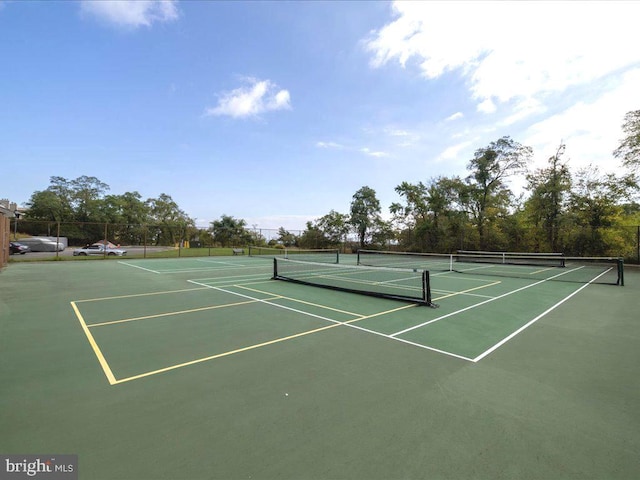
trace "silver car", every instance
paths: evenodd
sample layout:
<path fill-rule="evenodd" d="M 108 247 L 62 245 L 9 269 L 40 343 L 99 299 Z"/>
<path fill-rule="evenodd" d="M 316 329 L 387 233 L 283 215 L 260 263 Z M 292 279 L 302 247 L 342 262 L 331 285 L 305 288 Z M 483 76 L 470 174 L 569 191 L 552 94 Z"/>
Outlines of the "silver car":
<path fill-rule="evenodd" d="M 126 255 L 127 251 L 119 248 L 106 247 L 103 245 L 90 245 L 83 248 L 76 249 L 72 252 L 74 256 L 83 256 L 94 255 L 121 256 Z"/>

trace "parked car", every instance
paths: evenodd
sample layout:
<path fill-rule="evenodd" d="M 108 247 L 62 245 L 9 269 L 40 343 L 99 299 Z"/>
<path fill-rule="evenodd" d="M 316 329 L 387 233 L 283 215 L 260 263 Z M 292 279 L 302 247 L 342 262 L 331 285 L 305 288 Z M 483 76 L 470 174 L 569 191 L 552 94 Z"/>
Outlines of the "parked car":
<path fill-rule="evenodd" d="M 127 251 L 119 248 L 113 248 L 99 244 L 95 244 L 93 245 L 89 245 L 83 248 L 75 249 L 73 252 L 73 256 L 103 255 L 114 256 L 121 256 L 126 255 Z"/>
<path fill-rule="evenodd" d="M 56 242 L 56 240 L 52 240 L 47 238 L 37 237 L 30 237 L 28 238 L 24 238 L 20 240 L 20 243 L 29 247 L 32 252 L 50 252 L 63 251 L 65 247 L 62 242 Z"/>
<path fill-rule="evenodd" d="M 10 242 L 10 254 L 20 254 L 24 255 L 30 251 L 30 248 L 26 245 L 22 244 L 18 242 Z"/>

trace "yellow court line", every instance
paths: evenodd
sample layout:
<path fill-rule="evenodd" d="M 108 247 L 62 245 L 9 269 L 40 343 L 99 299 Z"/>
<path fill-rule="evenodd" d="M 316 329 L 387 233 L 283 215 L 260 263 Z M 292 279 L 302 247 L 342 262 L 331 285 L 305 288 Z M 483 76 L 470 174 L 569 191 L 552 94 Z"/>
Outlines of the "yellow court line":
<path fill-rule="evenodd" d="M 147 372 L 137 375 L 117 380 L 113 383 L 118 384 L 127 382 L 185 367 L 228 356 L 271 345 L 279 343 L 333 328 L 346 325 L 366 319 L 375 317 L 409 308 L 416 307 L 418 304 L 410 304 L 396 308 L 343 322 L 337 322 L 330 325 L 288 336 L 279 338 L 265 342 L 222 353 L 194 360 Z M 295 300 L 288 297 L 280 297 L 286 299 Z"/>
<path fill-rule="evenodd" d="M 208 361 L 227 356 L 243 352 L 278 343 L 300 337 L 321 331 L 336 327 L 342 325 L 338 323 L 312 330 L 303 332 L 290 336 L 284 337 L 238 349 L 186 362 L 168 367 L 125 378 L 115 381 L 116 384 L 118 384 L 158 374 Z"/>
<path fill-rule="evenodd" d="M 118 299 L 139 297 L 144 296 L 163 295 L 165 294 L 180 293 L 192 291 L 203 290 L 208 287 L 198 287 L 196 288 L 183 289 L 175 290 L 143 293 L 137 294 L 132 294 L 116 296 L 106 297 L 102 297 L 90 299 L 80 300 L 76 300 L 75 303 L 82 303 L 98 301 Z"/>
<path fill-rule="evenodd" d="M 248 301 L 238 302 L 230 304 L 217 305 L 186 310 L 170 312 L 131 318 L 118 320 L 110 321 L 88 325 L 88 328 L 118 324 L 136 321 L 148 319 L 157 318 L 175 315 L 185 314 L 209 310 L 231 307 L 259 302 L 261 300 L 250 300 Z M 265 300 L 273 300 L 281 297 L 275 295 L 270 298 Z"/>
<path fill-rule="evenodd" d="M 76 304 L 72 300 L 71 304 L 73 309 L 92 348 L 108 380 L 112 386 L 118 382 L 115 377 L 105 358 L 95 340 L 84 320 Z"/>
<path fill-rule="evenodd" d="M 456 292 L 446 295 L 433 299 L 433 301 L 437 301 L 459 295 L 468 293 L 477 290 L 497 285 L 502 283 L 501 281 L 497 281 L 492 283 L 480 286 L 465 290 Z"/>

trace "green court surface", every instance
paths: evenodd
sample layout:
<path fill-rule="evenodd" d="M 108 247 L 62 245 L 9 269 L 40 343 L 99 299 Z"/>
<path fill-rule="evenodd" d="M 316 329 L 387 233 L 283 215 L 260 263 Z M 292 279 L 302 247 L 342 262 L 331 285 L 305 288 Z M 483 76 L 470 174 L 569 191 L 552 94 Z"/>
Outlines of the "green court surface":
<path fill-rule="evenodd" d="M 430 277 L 432 300 L 439 308 L 273 280 L 271 260 L 241 256 L 146 260 L 128 259 L 81 262 L 14 263 L 0 273 L 0 454 L 78 454 L 80 479 L 640 479 L 640 328 L 639 299 L 640 272 L 627 266 L 624 286 L 433 271 Z M 356 258 L 342 254 L 340 263 L 353 265 Z M 340 276 L 335 266 L 325 266 L 328 276 Z M 384 282 L 371 273 L 372 289 Z"/>

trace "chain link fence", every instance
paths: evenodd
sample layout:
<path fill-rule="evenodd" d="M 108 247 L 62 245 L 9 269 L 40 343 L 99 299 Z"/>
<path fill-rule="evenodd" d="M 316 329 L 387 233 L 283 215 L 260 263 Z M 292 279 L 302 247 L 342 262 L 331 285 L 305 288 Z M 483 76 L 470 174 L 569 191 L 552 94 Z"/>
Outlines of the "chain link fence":
<path fill-rule="evenodd" d="M 250 228 L 217 237 L 208 229 L 182 224 L 114 224 L 95 222 L 69 222 L 37 221 L 13 218 L 8 230 L 13 241 L 33 236 L 57 239 L 66 247 L 83 247 L 88 244 L 107 241 L 127 248 L 132 253 L 139 253 L 146 257 L 149 251 L 156 256 L 177 250 L 190 249 L 192 255 L 218 254 L 211 249 L 220 248 L 238 248 L 250 245 L 272 246 L 280 244 L 287 247 L 321 248 L 340 247 L 342 252 L 348 253 L 357 250 L 359 244 L 349 236 L 339 245 L 328 245 L 326 238 L 313 236 L 304 231 L 289 231 L 283 240 L 282 229 Z M 399 233 L 395 239 L 376 247 L 395 250 L 449 253 L 459 250 L 480 250 L 526 252 L 560 252 L 570 256 L 600 256 L 623 257 L 627 263 L 640 264 L 640 225 L 603 228 L 585 228 L 569 227 L 556 231 L 554 237 L 555 248 L 550 247 L 544 232 L 538 229 L 518 229 L 511 232 L 500 231 L 488 234 L 481 243 L 477 231 L 467 226 L 445 236 L 431 231 L 406 231 Z"/>

